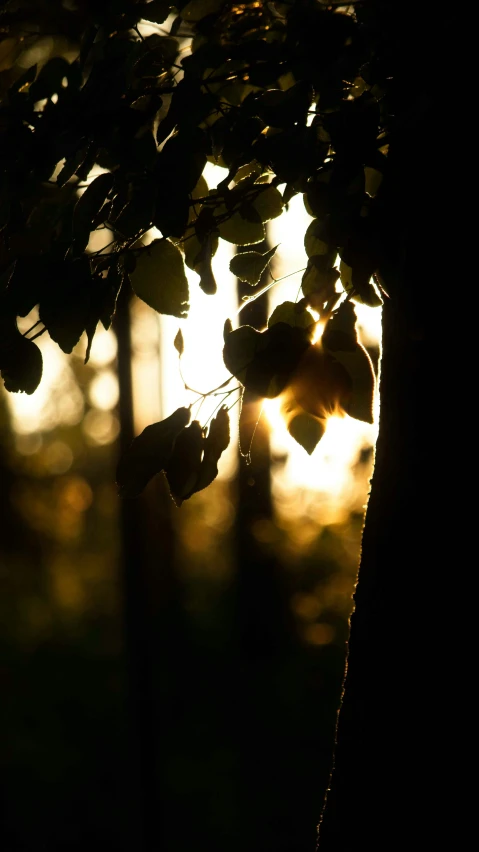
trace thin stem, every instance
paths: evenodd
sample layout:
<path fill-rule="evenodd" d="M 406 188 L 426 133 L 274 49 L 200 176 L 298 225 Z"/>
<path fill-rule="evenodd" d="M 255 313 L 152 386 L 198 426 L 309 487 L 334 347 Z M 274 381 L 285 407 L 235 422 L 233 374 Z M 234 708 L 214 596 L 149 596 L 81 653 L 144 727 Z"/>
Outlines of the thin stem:
<path fill-rule="evenodd" d="M 47 330 L 45 326 L 43 329 L 38 332 L 33 336 L 31 338 L 27 338 L 31 341 L 33 341 L 37 338 L 44 334 L 45 330 L 46 332 Z"/>
<path fill-rule="evenodd" d="M 39 319 L 27 330 L 23 333 L 24 338 L 25 337 L 37 327 L 41 322 L 41 320 Z"/>
<path fill-rule="evenodd" d="M 241 393 L 238 397 L 238 399 L 227 409 L 229 413 L 238 403 L 239 403 L 242 398 L 242 394 Z"/>
<path fill-rule="evenodd" d="M 270 289 L 276 284 L 292 276 L 300 273 L 305 271 L 306 267 L 300 269 L 281 277 L 273 280 L 251 296 L 245 298 L 245 299 L 236 312 L 237 315 L 247 306 L 265 293 Z"/>

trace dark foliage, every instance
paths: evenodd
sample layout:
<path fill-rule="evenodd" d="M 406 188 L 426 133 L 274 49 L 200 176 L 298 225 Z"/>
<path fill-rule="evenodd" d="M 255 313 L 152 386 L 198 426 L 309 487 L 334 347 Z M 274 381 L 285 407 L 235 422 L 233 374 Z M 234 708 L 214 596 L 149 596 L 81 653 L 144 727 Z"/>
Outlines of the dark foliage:
<path fill-rule="evenodd" d="M 12 61 L 3 82 L 0 116 L 1 188 L 1 238 L 0 253 L 2 338 L 0 364 L 7 390 L 33 393 L 41 378 L 41 354 L 33 339 L 45 331 L 68 353 L 86 332 L 88 340 L 87 357 L 98 322 L 109 328 L 120 288 L 129 280 L 136 294 L 159 312 L 185 318 L 188 312 L 188 285 L 183 264 L 198 272 L 200 288 L 210 295 L 218 289 L 210 263 L 221 238 L 246 249 L 233 258 L 231 271 L 255 287 L 275 250 L 261 254 L 253 247 L 264 239 L 265 223 L 282 214 L 290 199 L 300 192 L 313 219 L 304 238 L 309 261 L 302 280 L 302 301 L 278 308 L 263 333 L 244 327 L 225 336 L 224 364 L 249 392 L 268 397 L 281 395 L 290 433 L 311 453 L 324 431 L 324 417 L 338 405 L 355 417 L 370 421 L 373 375 L 367 356 L 356 341 L 350 300 L 380 305 L 379 291 L 372 281 L 380 266 L 381 180 L 388 167 L 387 151 L 392 124 L 387 65 L 379 51 L 381 33 L 360 5 L 337 9 L 315 1 L 234 4 L 223 0 L 193 0 L 176 4 L 117 0 L 62 8 L 55 25 L 42 6 L 7 2 L 2 12 L 2 31 L 20 55 L 22 26 L 53 27 L 77 44 L 77 57 L 58 55 L 23 70 Z M 139 438 L 122 461 L 118 476 L 121 493 L 132 497 L 159 469 L 165 469 L 177 505 L 214 479 L 217 452 L 200 424 L 184 422 L 175 442 L 187 451 L 163 458 L 170 417 Z M 227 167 L 227 177 L 210 190 L 202 175 L 207 160 Z M 105 249 L 89 251 L 91 235 L 105 227 L 112 238 Z M 15 321 L 37 307 L 39 321 L 21 336 Z M 326 326 L 324 342 L 312 343 L 315 322 L 307 307 L 315 309 Z M 155 225 L 162 237 L 146 245 L 143 237 Z M 153 34 L 141 35 L 140 21 L 157 25 Z M 160 441 L 145 454 L 146 438 Z M 141 485 L 136 469 L 138 453 L 142 458 Z M 346 314 L 348 329 L 340 329 Z"/>

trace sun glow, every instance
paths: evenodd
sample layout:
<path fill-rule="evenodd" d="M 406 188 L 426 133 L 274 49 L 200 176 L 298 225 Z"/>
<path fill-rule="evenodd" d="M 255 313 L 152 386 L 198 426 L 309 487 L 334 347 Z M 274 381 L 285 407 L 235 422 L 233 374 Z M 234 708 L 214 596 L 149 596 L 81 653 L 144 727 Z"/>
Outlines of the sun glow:
<path fill-rule="evenodd" d="M 190 287 L 190 309 L 187 321 L 159 315 L 141 301 L 135 300 L 132 307 L 132 362 L 136 432 L 140 431 L 150 423 L 166 417 L 179 406 L 192 405 L 192 417 L 205 424 L 223 402 L 231 408 L 232 441 L 220 464 L 220 477 L 232 477 L 238 462 L 238 421 L 240 392 L 234 380 L 227 389 L 232 391 L 228 396 L 221 390 L 203 399 L 203 395 L 222 384 L 229 376 L 221 358 L 224 321 L 229 317 L 235 326 L 239 321 L 235 279 L 228 267 L 234 251 L 232 245 L 221 240 L 212 264 L 219 291 L 214 297 L 206 295 L 200 290 L 197 274 L 186 269 Z M 341 507 L 353 508 L 364 502 L 364 489 L 358 493 L 353 467 L 363 449 L 373 447 L 377 435 L 378 401 L 375 406 L 375 423 L 370 426 L 338 412 L 328 418 L 325 434 L 310 457 L 291 437 L 280 411 L 281 399 L 264 400 L 263 414 L 270 426 L 273 467 L 273 490 L 277 503 L 286 511 L 297 513 L 311 501 L 327 501 L 335 518 Z M 69 360 L 46 335 L 39 340 L 45 364 L 43 380 L 33 396 L 6 394 L 16 433 L 25 444 L 25 453 L 32 452 L 30 437 L 59 425 L 79 423 L 84 413 L 83 394 L 75 379 Z M 270 244 L 280 245 L 271 265 L 272 275 L 280 281 L 269 290 L 270 311 L 285 300 L 294 301 L 300 297 L 301 276 L 308 260 L 303 245 L 304 233 L 310 220 L 299 195 L 290 200 L 288 213 L 269 223 Z M 118 398 L 118 385 L 113 366 L 116 355 L 116 339 L 112 331 L 106 332 L 99 326 L 92 346 L 90 364 L 95 372 L 88 383 L 87 397 L 92 409 L 84 419 L 83 431 L 88 442 L 94 444 L 111 443 L 118 433 L 119 425 L 114 411 Z M 356 309 L 360 339 L 365 346 L 378 347 L 381 327 L 381 310 L 358 305 Z M 224 178 L 225 170 L 209 165 L 205 176 L 212 187 Z M 180 361 L 172 343 L 180 327 L 184 338 L 184 353 Z M 312 311 L 316 324 L 314 342 L 318 341 L 324 329 L 318 314 Z M 84 337 L 72 356 L 83 358 L 86 344 Z M 26 329 L 33 319 L 29 317 L 22 321 Z"/>

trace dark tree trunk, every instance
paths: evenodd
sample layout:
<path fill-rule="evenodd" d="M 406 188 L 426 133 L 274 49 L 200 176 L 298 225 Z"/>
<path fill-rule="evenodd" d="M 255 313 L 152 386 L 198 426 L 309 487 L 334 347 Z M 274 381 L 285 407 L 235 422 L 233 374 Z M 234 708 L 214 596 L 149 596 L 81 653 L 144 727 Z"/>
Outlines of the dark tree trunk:
<path fill-rule="evenodd" d="M 141 852 L 152 849 L 159 850 L 160 818 L 158 806 L 158 790 L 156 756 L 156 738 L 157 722 L 155 715 L 152 670 L 151 616 L 146 571 L 144 497 L 140 501 L 124 500 L 120 506 L 120 529 L 121 537 L 123 620 L 127 690 L 127 709 L 130 735 L 127 747 L 127 800 L 133 816 L 131 822 L 131 843 Z M 121 428 L 120 433 L 120 453 L 125 451 L 134 438 L 130 318 L 129 304 L 132 290 L 125 283 L 120 292 L 115 319 L 115 329 L 118 345 L 119 410 Z"/>
<path fill-rule="evenodd" d="M 432 96 L 440 66 L 433 58 L 438 33 L 407 27 L 404 16 L 398 19 L 397 52 L 397 120 L 395 140 L 390 149 L 391 170 L 384 188 L 383 276 L 391 292 L 383 310 L 383 338 L 380 386 L 381 412 L 375 467 L 363 536 L 361 562 L 352 618 L 345 692 L 339 715 L 335 764 L 319 834 L 319 852 L 346 852 L 365 848 L 369 852 L 410 849 L 465 848 L 459 839 L 466 830 L 459 808 L 460 786 L 455 785 L 454 761 L 459 760 L 459 734 L 462 712 L 456 691 L 464 658 L 462 611 L 454 568 L 464 560 L 456 462 L 466 465 L 470 449 L 454 442 L 457 401 L 453 388 L 461 386 L 460 370 L 454 370 L 449 338 L 445 340 L 445 327 L 453 321 L 459 290 L 444 269 L 453 241 L 441 240 L 448 208 L 443 177 L 446 158 L 438 127 L 439 105 Z M 455 465 L 444 451 L 452 440 Z"/>

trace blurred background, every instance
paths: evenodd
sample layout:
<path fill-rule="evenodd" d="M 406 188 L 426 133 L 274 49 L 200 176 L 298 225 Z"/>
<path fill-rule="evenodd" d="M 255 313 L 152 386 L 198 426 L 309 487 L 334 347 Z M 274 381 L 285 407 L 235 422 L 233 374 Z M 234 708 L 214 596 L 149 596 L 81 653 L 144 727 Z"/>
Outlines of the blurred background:
<path fill-rule="evenodd" d="M 87 341 L 81 340 L 70 358 L 44 335 L 38 341 L 44 357 L 44 379 L 32 397 L 0 393 L 0 491 L 2 531 L 0 538 L 0 819 L 3 850 L 82 850 L 101 843 L 106 850 L 139 850 L 142 826 L 147 825 L 145 848 L 173 852 L 195 849 L 219 852 L 312 852 L 329 772 L 356 571 L 377 427 L 334 416 L 311 458 L 289 437 L 275 402 L 249 404 L 252 425 L 259 419 L 248 465 L 240 451 L 237 425 L 214 484 L 177 509 L 159 475 L 138 501 L 119 503 L 114 480 L 121 441 L 198 397 L 186 392 L 184 383 L 204 393 L 228 377 L 220 356 L 224 319 L 263 327 L 272 308 L 286 299 L 296 301 L 306 260 L 302 240 L 308 220 L 300 197 L 292 199 L 288 214 L 269 224 L 268 246 L 280 245 L 271 270 L 283 280 L 254 302 L 228 271 L 232 247 L 222 241 L 213 263 L 219 293 L 213 297 L 201 293 L 195 273 L 190 273 L 191 309 L 187 322 L 159 316 L 138 300 L 123 299 L 113 331 L 98 330 L 88 365 L 83 364 Z M 7 88 L 11 75 L 58 52 L 72 59 L 77 54 L 70 34 L 61 42 L 37 30 L 26 46 L 14 35 L 0 43 L 0 83 Z M 381 310 L 357 307 L 360 336 L 377 369 Z M 173 341 L 180 325 L 186 342 L 180 369 Z M 110 240 L 108 230 L 94 237 L 88 250 L 98 250 Z M 205 177 L 213 187 L 225 173 L 211 165 Z M 199 418 L 204 423 L 219 401 L 206 399 Z M 34 312 L 20 326 L 24 331 L 38 319 Z"/>

